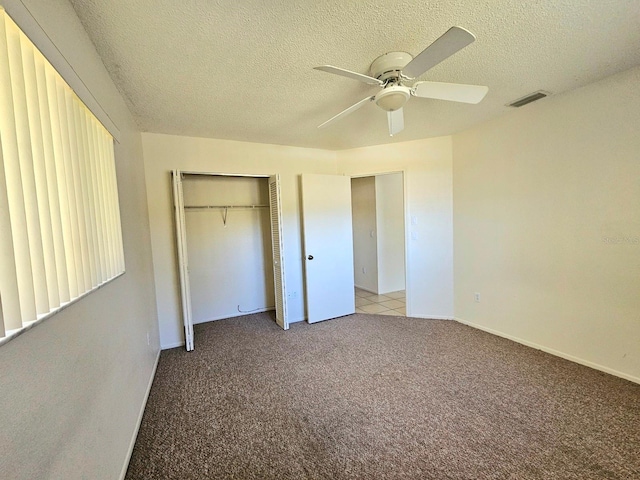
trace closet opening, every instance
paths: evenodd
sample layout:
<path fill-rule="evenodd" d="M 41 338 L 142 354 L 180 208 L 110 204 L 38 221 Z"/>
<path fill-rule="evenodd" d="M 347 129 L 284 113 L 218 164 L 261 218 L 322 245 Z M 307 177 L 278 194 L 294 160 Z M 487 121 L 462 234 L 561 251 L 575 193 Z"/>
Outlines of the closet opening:
<path fill-rule="evenodd" d="M 281 257 L 282 241 L 279 203 L 279 184 L 277 177 L 220 175 L 175 171 L 174 176 L 174 195 L 176 202 L 176 229 L 181 276 L 181 287 L 187 351 L 193 349 L 193 325 L 253 313 L 276 310 L 279 324 L 286 330 L 284 296 L 284 275 Z"/>

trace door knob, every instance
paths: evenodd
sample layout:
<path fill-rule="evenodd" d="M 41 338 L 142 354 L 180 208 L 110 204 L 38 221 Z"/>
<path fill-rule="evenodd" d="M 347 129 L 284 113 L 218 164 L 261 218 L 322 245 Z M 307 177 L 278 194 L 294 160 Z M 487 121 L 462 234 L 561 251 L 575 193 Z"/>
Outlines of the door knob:
<path fill-rule="evenodd" d="M 307 258 L 309 259 L 307 260 L 313 260 L 314 257 L 311 255 L 310 254 Z"/>

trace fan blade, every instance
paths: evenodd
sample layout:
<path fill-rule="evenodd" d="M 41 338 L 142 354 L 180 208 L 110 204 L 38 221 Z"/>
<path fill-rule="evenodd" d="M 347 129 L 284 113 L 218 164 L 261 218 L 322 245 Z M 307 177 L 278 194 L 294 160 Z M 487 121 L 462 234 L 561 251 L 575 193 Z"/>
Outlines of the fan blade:
<path fill-rule="evenodd" d="M 404 129 L 404 122 L 403 109 L 401 108 L 394 111 L 388 111 L 388 121 L 389 131 L 390 137 L 400 132 Z"/>
<path fill-rule="evenodd" d="M 355 104 L 343 111 L 333 117 L 320 125 L 316 128 L 323 128 L 355 111 L 374 99 L 375 95 L 364 99 Z"/>
<path fill-rule="evenodd" d="M 463 28 L 455 26 L 451 28 L 407 64 L 401 72 L 406 76 L 412 78 L 417 78 L 428 70 L 471 43 L 475 40 L 475 36 L 471 33 Z"/>
<path fill-rule="evenodd" d="M 383 82 L 375 78 L 340 68 L 328 65 L 324 65 L 322 66 L 314 67 L 314 69 L 338 75 L 353 79 L 372 85 L 382 85 Z"/>
<path fill-rule="evenodd" d="M 426 81 L 416 83 L 412 91 L 413 95 L 419 97 L 453 101 L 473 104 L 477 104 L 484 98 L 488 91 L 488 87 L 482 86 L 459 84 Z"/>

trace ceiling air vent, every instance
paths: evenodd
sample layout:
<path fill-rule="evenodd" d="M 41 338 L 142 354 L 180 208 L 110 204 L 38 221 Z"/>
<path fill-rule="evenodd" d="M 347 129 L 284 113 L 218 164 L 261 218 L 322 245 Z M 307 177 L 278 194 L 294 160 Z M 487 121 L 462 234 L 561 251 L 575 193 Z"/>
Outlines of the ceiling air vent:
<path fill-rule="evenodd" d="M 525 105 L 533 102 L 550 95 L 551 93 L 540 90 L 527 95 L 507 105 L 513 107 L 521 107 Z"/>

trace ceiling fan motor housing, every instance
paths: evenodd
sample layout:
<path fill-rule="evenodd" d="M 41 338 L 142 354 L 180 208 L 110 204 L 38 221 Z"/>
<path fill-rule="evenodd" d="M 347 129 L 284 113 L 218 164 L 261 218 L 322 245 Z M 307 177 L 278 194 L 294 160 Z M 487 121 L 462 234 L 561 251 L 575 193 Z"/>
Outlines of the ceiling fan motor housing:
<path fill-rule="evenodd" d="M 400 78 L 400 71 L 414 58 L 409 53 L 403 52 L 390 52 L 381 56 L 374 60 L 370 67 L 371 76 L 385 82 L 389 78 Z"/>

